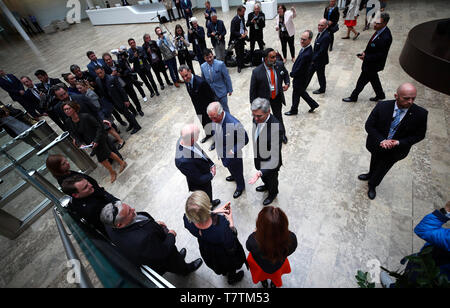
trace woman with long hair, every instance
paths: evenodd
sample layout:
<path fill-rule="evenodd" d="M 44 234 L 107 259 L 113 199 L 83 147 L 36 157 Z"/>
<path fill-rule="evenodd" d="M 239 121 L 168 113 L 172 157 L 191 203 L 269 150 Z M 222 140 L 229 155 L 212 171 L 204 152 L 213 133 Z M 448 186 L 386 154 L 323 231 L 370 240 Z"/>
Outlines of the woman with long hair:
<path fill-rule="evenodd" d="M 70 164 L 66 157 L 60 154 L 52 154 L 47 157 L 46 162 L 46 167 L 57 181 L 60 186 L 65 179 L 71 177 L 74 175 L 79 175 L 85 178 L 89 182 L 93 185 L 94 189 L 98 188 L 99 186 L 96 180 L 89 176 L 83 173 L 77 172 L 70 169 Z"/>
<path fill-rule="evenodd" d="M 79 146 L 91 146 L 99 162 L 109 171 L 111 178 L 111 184 L 116 180 L 117 174 L 113 169 L 111 163 L 107 160 L 110 158 L 120 164 L 120 172 L 122 172 L 128 164 L 124 161 L 115 153 L 110 149 L 106 140 L 107 136 L 104 132 L 103 126 L 92 116 L 86 113 L 79 113 L 80 107 L 77 103 L 70 101 L 62 104 L 62 108 L 67 117 L 65 124 L 72 136 L 74 145 Z"/>
<path fill-rule="evenodd" d="M 190 47 L 190 43 L 188 37 L 188 35 L 184 33 L 184 31 L 181 25 L 177 24 L 175 27 L 175 37 L 173 43 L 175 46 L 178 52 L 178 58 L 180 65 L 185 64 L 187 64 L 191 70 L 193 74 L 195 74 L 191 57 L 188 48 Z"/>
<path fill-rule="evenodd" d="M 251 234 L 248 238 L 246 244 L 247 249 L 250 253 L 248 259 L 254 283 L 261 281 L 264 288 L 268 288 L 268 280 L 271 280 L 271 287 L 279 287 L 282 285 L 281 280 L 281 275 L 290 272 L 289 263 L 286 258 L 293 253 L 297 247 L 297 242 L 296 235 L 288 229 L 289 223 L 286 214 L 279 208 L 271 206 L 266 206 L 259 213 L 256 223 L 256 231 Z"/>

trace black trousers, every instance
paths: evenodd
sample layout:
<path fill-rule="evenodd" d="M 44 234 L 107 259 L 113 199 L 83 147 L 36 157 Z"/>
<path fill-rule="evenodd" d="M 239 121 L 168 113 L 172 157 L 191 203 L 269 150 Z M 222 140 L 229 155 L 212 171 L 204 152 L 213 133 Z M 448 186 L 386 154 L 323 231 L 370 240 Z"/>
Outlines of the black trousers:
<path fill-rule="evenodd" d="M 145 84 L 149 90 L 151 94 L 154 94 L 156 90 L 156 92 L 158 92 L 157 87 L 154 80 L 152 75 L 150 71 L 146 69 L 143 69 L 137 72 L 139 76 Z"/>
<path fill-rule="evenodd" d="M 314 99 L 310 97 L 306 90 L 308 84 L 304 84 L 300 81 L 296 81 L 294 77 L 293 85 L 292 104 L 290 112 L 298 112 L 298 107 L 300 100 L 300 98 L 303 98 L 310 107 L 311 108 L 317 108 L 319 105 Z"/>
<path fill-rule="evenodd" d="M 283 105 L 282 100 L 282 96 L 279 94 L 276 98 L 272 100 L 272 99 L 269 100 L 270 102 L 272 113 L 279 121 L 283 130 L 285 130 L 284 131 L 286 135 L 286 132 L 283 120 L 282 113 L 282 107 Z M 282 88 L 281 91 L 283 91 Z"/>
<path fill-rule="evenodd" d="M 180 65 L 187 64 L 190 69 L 191 69 L 193 75 L 194 74 L 195 74 L 192 61 L 188 50 L 179 50 L 178 53 L 178 57 L 179 63 Z"/>
<path fill-rule="evenodd" d="M 311 65 L 310 70 L 310 81 L 314 74 L 315 73 L 317 73 L 317 76 L 320 87 L 319 90 L 321 91 L 325 91 L 326 89 L 326 84 L 325 69 L 325 65 L 315 66 L 316 65 Z"/>
<path fill-rule="evenodd" d="M 280 36 L 280 39 L 282 47 L 283 58 L 286 59 L 287 57 L 287 44 L 289 44 L 290 54 L 291 54 L 291 58 L 293 58 L 296 56 L 295 53 L 295 47 L 294 43 L 295 39 L 295 35 L 294 35 L 290 37 Z"/>
<path fill-rule="evenodd" d="M 114 104 L 114 108 L 121 114 L 125 117 L 129 124 L 131 126 L 135 128 L 140 128 L 140 126 L 137 121 L 134 115 L 130 112 L 129 108 L 126 107 L 124 103 L 120 103 L 122 104 Z M 132 106 L 130 103 L 130 107 Z"/>
<path fill-rule="evenodd" d="M 265 44 L 263 40 L 262 29 L 260 35 L 256 35 L 250 36 L 250 52 L 252 55 L 255 48 L 256 42 L 257 42 L 260 49 L 261 50 L 263 51 L 264 50 L 264 46 Z"/>
<path fill-rule="evenodd" d="M 237 63 L 237 67 L 242 68 L 244 67 L 244 56 L 245 40 L 241 39 L 237 39 L 235 45 L 236 59 Z"/>
<path fill-rule="evenodd" d="M 376 97 L 384 99 L 385 98 L 385 94 L 382 87 L 378 74 L 378 72 L 364 71 L 362 71 L 359 77 L 355 88 L 352 93 L 350 97 L 354 100 L 358 100 L 357 99 L 359 95 L 367 84 L 368 83 L 370 82 L 376 95 Z"/>
<path fill-rule="evenodd" d="M 132 86 L 136 87 L 139 92 L 140 93 L 142 97 L 146 97 L 145 93 L 142 87 L 140 82 L 136 79 L 135 78 L 131 78 L 128 80 L 124 80 L 128 85 L 128 83 L 132 84 Z"/>
<path fill-rule="evenodd" d="M 142 108 L 136 93 L 133 87 L 133 84 L 126 83 L 125 87 L 124 88 L 125 91 L 131 99 L 134 104 L 135 104 L 137 111 L 142 111 Z"/>
<path fill-rule="evenodd" d="M 184 12 L 182 8 L 181 9 L 181 4 L 177 5 L 176 5 L 178 17 L 178 19 L 184 18 Z"/>
<path fill-rule="evenodd" d="M 161 77 L 161 73 L 162 73 L 165 79 L 167 84 L 170 85 L 171 83 L 171 82 L 168 76 L 167 72 L 165 68 L 165 64 L 162 61 L 157 63 L 152 63 L 152 65 L 151 65 L 157 79 L 160 85 L 161 86 L 165 86 Z"/>
<path fill-rule="evenodd" d="M 333 46 L 334 40 L 334 33 L 332 31 L 328 31 L 330 36 L 330 40 L 329 49 L 331 51 Z"/>
<path fill-rule="evenodd" d="M 213 200 L 212 191 L 212 185 L 210 180 L 209 182 L 202 185 L 192 185 L 189 187 L 189 191 L 194 191 L 199 190 L 203 191 L 207 194 L 211 201 Z"/>
<path fill-rule="evenodd" d="M 176 20 L 176 19 L 175 17 L 172 9 L 167 9 L 167 11 L 169 18 L 169 22 L 174 21 L 172 20 Z"/>
<path fill-rule="evenodd" d="M 241 191 L 245 190 L 245 180 L 243 174 L 243 162 L 242 158 L 234 158 L 236 159 L 231 159 L 229 164 L 226 167 L 234 178 L 236 182 L 237 188 L 236 186 L 236 190 Z"/>
<path fill-rule="evenodd" d="M 54 110 L 48 110 L 47 112 L 48 116 L 52 119 L 54 123 L 58 125 L 63 131 L 66 131 L 65 125 L 64 123 L 59 116 L 59 114 Z"/>
<path fill-rule="evenodd" d="M 389 153 L 380 153 L 372 152 L 370 163 L 369 176 L 368 186 L 373 187 L 377 187 L 381 182 L 384 177 L 392 167 L 398 160 L 397 158 L 393 158 Z"/>
<path fill-rule="evenodd" d="M 271 198 L 275 198 L 279 192 L 278 187 L 279 183 L 278 178 L 279 170 L 271 170 L 271 171 L 262 176 L 261 179 L 269 193 L 268 197 Z"/>

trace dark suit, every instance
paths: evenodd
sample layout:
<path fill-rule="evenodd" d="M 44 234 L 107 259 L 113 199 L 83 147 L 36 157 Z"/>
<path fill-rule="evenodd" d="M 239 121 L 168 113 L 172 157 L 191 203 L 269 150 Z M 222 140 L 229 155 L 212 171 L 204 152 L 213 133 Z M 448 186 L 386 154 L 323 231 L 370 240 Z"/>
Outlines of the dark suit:
<path fill-rule="evenodd" d="M 316 108 L 319 106 L 316 101 L 313 100 L 306 91 L 306 87 L 307 88 L 310 81 L 310 67 L 312 62 L 313 56 L 313 50 L 311 45 L 301 50 L 292 68 L 290 75 L 293 79 L 293 88 L 291 112 L 298 113 L 298 106 L 300 101 L 300 97 L 304 99 L 311 108 Z"/>
<path fill-rule="evenodd" d="M 372 153 L 371 158 L 369 176 L 369 186 L 375 187 L 379 185 L 384 177 L 392 166 L 398 161 L 404 159 L 408 154 L 411 146 L 425 138 L 427 123 L 427 110 L 419 106 L 414 104 L 410 107 L 400 123 L 392 139 L 400 141 L 399 145 L 391 149 L 384 149 L 380 146 L 380 142 L 387 139 L 393 119 L 395 100 L 389 101 L 382 101 L 378 103 L 369 116 L 365 124 L 365 128 L 368 134 L 366 144 L 366 148 Z"/>
<path fill-rule="evenodd" d="M 193 86 L 191 89 L 190 83 L 186 83 L 187 89 L 192 101 L 195 111 L 199 118 L 205 131 L 206 135 L 210 135 L 209 130 L 206 126 L 212 122 L 209 117 L 207 113 L 207 109 L 208 105 L 212 102 L 217 101 L 217 98 L 214 92 L 206 80 L 196 75 L 192 74 L 193 82 Z"/>
<path fill-rule="evenodd" d="M 245 183 L 243 171 L 242 149 L 248 142 L 248 136 L 242 124 L 228 112 L 225 112 L 225 116 L 221 125 L 216 123 L 213 125 L 215 134 L 215 142 L 217 153 L 223 164 L 230 172 L 236 181 L 237 185 L 236 191 L 243 191 L 245 188 Z M 234 155 L 229 155 L 230 151 L 233 151 Z"/>
<path fill-rule="evenodd" d="M 250 41 L 250 52 L 253 53 L 256 41 L 257 42 L 258 42 L 259 47 L 262 51 L 263 50 L 265 44 L 263 38 L 263 29 L 265 26 L 265 14 L 261 11 L 258 16 L 256 20 L 256 27 L 255 25 L 252 21 L 255 17 L 255 13 L 251 12 L 248 14 L 246 26 L 249 27 Z M 258 29 L 255 28 L 257 27 Z"/>
<path fill-rule="evenodd" d="M 213 22 L 208 23 L 207 30 L 207 36 L 210 37 L 212 46 L 215 48 L 218 42 L 217 37 L 220 36 L 222 37 L 220 41 L 224 44 L 225 44 L 225 36 L 227 32 L 224 24 L 222 20 L 217 20 L 217 24 L 211 23 Z M 217 33 L 215 37 L 211 36 L 211 33 L 215 33 L 213 32 Z"/>
<path fill-rule="evenodd" d="M 163 227 L 156 222 L 148 213 L 142 212 L 136 214 L 146 216 L 148 219 L 132 224 L 120 229 L 107 226 L 106 231 L 110 239 L 117 247 L 121 253 L 137 266 L 146 265 L 161 275 L 168 271 L 171 272 L 184 275 L 189 273 L 190 269 L 177 249 L 175 245 L 175 236 L 171 233 L 166 233 Z"/>
<path fill-rule="evenodd" d="M 184 15 L 184 17 L 186 20 L 187 27 L 189 30 L 190 26 L 189 19 L 193 16 L 192 9 L 192 5 L 191 0 L 180 0 L 181 7 L 183 11 Z M 189 11 L 186 11 L 187 10 Z"/>
<path fill-rule="evenodd" d="M 6 75 L 10 80 L 9 82 L 6 78 L 0 77 L 0 87 L 8 93 L 12 100 L 21 103 L 23 100 L 23 95 L 19 93 L 21 92 L 19 91 L 25 91 L 24 87 L 20 80 L 15 76 L 12 74 L 6 74 Z"/>
<path fill-rule="evenodd" d="M 284 65 L 281 61 L 277 61 L 274 66 L 274 73 L 276 73 L 276 89 L 277 93 L 275 98 L 272 100 L 271 93 L 271 89 L 270 87 L 268 73 L 267 74 L 265 63 L 261 64 L 253 70 L 251 78 L 250 89 L 250 103 L 252 103 L 254 99 L 259 98 L 264 98 L 270 101 L 270 103 L 273 115 L 278 119 L 283 127 L 283 131 L 285 131 L 283 122 L 282 113 L 282 104 L 286 105 L 283 88 L 283 81 L 285 85 L 289 85 L 290 81 L 289 74 Z"/>
<path fill-rule="evenodd" d="M 329 62 L 328 52 L 328 48 L 330 43 L 330 36 L 329 31 L 325 30 L 318 34 L 314 43 L 312 62 L 310 69 L 311 78 L 316 71 L 320 87 L 320 91 L 326 91 L 326 86 L 325 67 Z"/>
<path fill-rule="evenodd" d="M 365 54 L 362 65 L 362 71 L 357 82 L 356 87 L 350 96 L 353 100 L 357 100 L 359 94 L 364 88 L 368 82 L 370 82 L 375 92 L 377 98 L 384 99 L 385 95 L 378 74 L 378 72 L 383 70 L 387 59 L 388 54 L 392 41 L 392 35 L 387 25 L 384 30 L 376 37 L 372 36 L 368 43 L 364 52 Z"/>
<path fill-rule="evenodd" d="M 330 14 L 330 7 L 325 8 L 323 17 L 328 21 L 330 21 L 333 23 L 330 25 L 328 25 L 327 31 L 329 32 L 330 36 L 330 50 L 331 52 L 334 40 L 334 34 L 333 29 L 334 27 L 337 32 L 338 28 L 338 23 L 340 15 L 339 13 L 339 9 L 337 6 L 333 8 Z M 336 29 L 335 27 L 337 27 L 337 31 Z"/>
<path fill-rule="evenodd" d="M 230 29 L 230 42 L 233 41 L 235 42 L 235 46 L 236 56 L 237 65 L 240 69 L 244 67 L 244 57 L 245 39 L 241 38 L 241 32 L 240 34 L 241 24 L 243 25 L 244 32 L 247 30 L 245 26 L 245 19 L 244 17 L 240 18 L 238 14 L 232 19 Z"/>
<path fill-rule="evenodd" d="M 204 63 L 205 61 L 203 55 L 203 53 L 206 48 L 205 32 L 204 28 L 198 25 L 197 24 L 197 28 L 191 28 L 193 32 L 188 34 L 188 38 L 189 40 L 193 45 L 193 51 L 194 51 L 196 55 L 200 65 Z"/>
<path fill-rule="evenodd" d="M 60 109 L 59 101 L 55 97 L 53 90 L 51 90 L 51 87 L 58 84 L 63 83 L 60 79 L 54 78 L 49 78 L 48 83 L 41 83 L 35 84 L 38 90 L 46 94 L 46 102 L 44 110 L 55 123 L 64 131 L 65 129 L 64 121 L 65 117 L 64 113 Z"/>
<path fill-rule="evenodd" d="M 213 176 L 211 172 L 211 168 L 214 164 L 202 149 L 195 142 L 194 146 L 203 154 L 204 158 L 193 151 L 182 146 L 179 139 L 176 144 L 175 165 L 186 177 L 189 191 L 201 190 L 208 194 L 211 201 L 213 200 L 212 195 L 212 187 L 211 183 Z"/>
<path fill-rule="evenodd" d="M 152 40 L 151 41 L 147 43 L 145 42 L 142 46 L 142 47 L 146 53 L 148 61 L 150 64 L 155 74 L 160 85 L 161 86 L 165 86 L 161 77 L 161 73 L 163 74 L 167 84 L 171 83 L 168 77 L 163 59 L 161 52 L 158 46 L 157 45 L 156 41 Z"/>
<path fill-rule="evenodd" d="M 257 126 L 255 121 L 253 119 L 253 131 L 252 135 L 253 145 L 253 151 L 255 156 L 254 160 L 255 168 L 263 173 L 261 178 L 269 193 L 269 198 L 274 198 L 278 193 L 278 173 L 282 163 L 282 156 L 281 154 L 283 137 L 285 133 L 283 127 L 277 119 L 271 114 L 255 141 Z"/>
<path fill-rule="evenodd" d="M 89 73 L 92 77 L 93 78 L 95 79 L 97 76 L 95 72 L 95 68 L 99 66 L 105 68 L 107 66 L 103 59 L 97 59 L 97 62 L 95 62 L 91 61 L 87 66 Z"/>
<path fill-rule="evenodd" d="M 149 90 L 151 94 L 158 92 L 158 90 L 153 77 L 151 73 L 151 66 L 148 60 L 146 51 L 142 47 L 138 46 L 136 50 L 128 49 L 129 61 L 131 63 L 133 63 L 134 72 L 136 72 L 145 84 Z M 134 56 L 135 52 L 137 52 L 137 57 Z"/>
<path fill-rule="evenodd" d="M 24 102 L 25 100 L 26 105 L 23 106 L 28 113 L 32 116 L 35 117 L 39 117 L 39 115 L 45 112 L 41 109 L 41 99 L 39 90 L 32 88 L 33 89 L 28 88 L 23 96 Z"/>

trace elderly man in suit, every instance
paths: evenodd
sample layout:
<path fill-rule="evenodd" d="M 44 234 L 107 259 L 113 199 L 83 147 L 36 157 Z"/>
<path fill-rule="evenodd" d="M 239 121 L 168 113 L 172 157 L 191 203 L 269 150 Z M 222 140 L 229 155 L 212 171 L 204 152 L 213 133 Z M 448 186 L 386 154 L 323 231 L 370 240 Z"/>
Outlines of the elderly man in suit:
<path fill-rule="evenodd" d="M 227 33 L 225 26 L 222 20 L 219 20 L 216 13 L 211 13 L 211 21 L 207 27 L 207 36 L 210 37 L 212 46 L 213 46 L 216 56 L 216 60 L 224 61 L 226 53 L 225 50 L 225 36 Z"/>
<path fill-rule="evenodd" d="M 220 199 L 213 200 L 212 193 L 212 186 L 211 182 L 216 174 L 216 166 L 212 161 L 200 147 L 197 143 L 199 135 L 199 128 L 194 124 L 188 124 L 183 127 L 181 131 L 181 136 L 177 142 L 176 148 L 175 163 L 176 167 L 180 170 L 182 174 L 186 176 L 189 191 L 202 190 L 209 196 L 213 208 L 220 204 Z"/>
<path fill-rule="evenodd" d="M 388 54 L 392 41 L 392 37 L 390 29 L 387 26 L 390 18 L 388 13 L 380 13 L 380 18 L 375 21 L 374 28 L 375 32 L 369 41 L 364 52 L 358 54 L 358 58 L 362 60 L 362 71 L 360 75 L 355 88 L 350 96 L 351 97 L 343 98 L 343 102 L 356 102 L 360 93 L 369 82 L 370 82 L 375 92 L 375 97 L 368 99 L 371 101 L 379 101 L 385 99 L 385 95 L 378 74 L 378 72 L 383 70 L 387 59 Z"/>
<path fill-rule="evenodd" d="M 292 104 L 291 108 L 289 112 L 285 113 L 285 115 L 289 116 L 298 114 L 298 106 L 300 101 L 300 97 L 304 99 L 310 107 L 309 113 L 315 112 L 313 111 L 320 106 L 314 99 L 312 99 L 306 91 L 311 78 L 310 72 L 310 68 L 313 57 L 313 50 L 311 44 L 311 42 L 313 35 L 312 31 L 308 30 L 302 33 L 300 43 L 302 47 L 298 56 L 293 66 L 290 76 L 293 77 L 293 85 Z"/>
<path fill-rule="evenodd" d="M 254 184 L 260 177 L 265 184 L 256 188 L 258 192 L 268 191 L 268 196 L 263 202 L 264 206 L 271 204 L 279 192 L 278 187 L 278 175 L 282 162 L 281 149 L 282 151 L 282 141 L 284 134 L 284 129 L 280 122 L 270 112 L 270 102 L 264 98 L 257 98 L 252 102 L 251 107 L 253 119 L 253 138 L 254 160 L 255 167 L 258 171 L 248 184 Z"/>
<path fill-rule="evenodd" d="M 225 111 L 219 102 L 213 102 L 208 106 L 207 111 L 208 115 L 214 123 L 213 127 L 215 134 L 215 141 L 217 153 L 223 164 L 230 172 L 231 176 L 226 177 L 226 181 L 236 181 L 237 186 L 232 198 L 238 198 L 245 189 L 245 183 L 243 171 L 242 149 L 248 142 L 248 136 L 242 124 L 234 117 L 230 113 Z"/>
<path fill-rule="evenodd" d="M 99 218 L 105 226 L 106 231 L 109 237 L 121 253 L 137 266 L 146 265 L 150 267 L 161 275 L 167 272 L 186 275 L 196 270 L 202 265 L 203 261 L 199 258 L 190 263 L 185 263 L 186 249 L 178 250 L 175 244 L 177 233 L 173 230 L 169 230 L 164 222 L 154 220 L 152 216 L 145 212 L 137 212 L 127 204 L 118 201 L 113 203 L 107 204 L 102 210 Z"/>
<path fill-rule="evenodd" d="M 408 82 L 399 86 L 395 95 L 395 100 L 384 101 L 380 101 L 372 111 L 366 122 L 365 127 L 368 134 L 366 143 L 366 147 L 371 154 L 370 168 L 368 173 L 359 175 L 358 178 L 364 181 L 368 181 L 368 197 L 373 200 L 376 196 L 376 188 L 390 169 L 396 162 L 405 158 L 408 154 L 412 145 L 419 142 L 425 138 L 428 112 L 423 108 L 414 104 L 417 93 L 416 87 Z"/>
<path fill-rule="evenodd" d="M 239 74 L 242 68 L 245 68 L 246 66 L 244 62 L 244 57 L 245 41 L 248 40 L 248 33 L 247 29 L 245 25 L 245 13 L 246 7 L 240 4 L 237 9 L 237 15 L 232 19 L 230 27 L 230 42 L 234 40 L 235 46 L 236 57 L 237 65 L 237 69 Z"/>
<path fill-rule="evenodd" d="M 214 90 L 210 86 L 207 81 L 200 77 L 193 74 L 192 73 L 189 67 L 185 65 L 181 65 L 179 68 L 179 72 L 184 81 L 186 85 L 187 90 L 190 96 L 196 113 L 200 120 L 205 131 L 206 136 L 200 141 L 203 143 L 213 136 L 210 124 L 212 120 L 208 117 L 207 110 L 208 105 L 212 102 L 217 101 L 216 96 Z M 215 147 L 215 143 L 213 142 L 209 150 L 212 151 Z"/>
<path fill-rule="evenodd" d="M 310 71 L 311 79 L 316 72 L 319 83 L 320 87 L 318 90 L 313 91 L 313 94 L 320 94 L 325 93 L 326 89 L 325 67 L 329 62 L 328 52 L 328 48 L 330 43 L 330 33 L 327 29 L 327 19 L 321 19 L 318 24 L 318 33 L 314 43 L 312 62 L 311 64 Z"/>
<path fill-rule="evenodd" d="M 258 97 L 267 99 L 270 103 L 273 114 L 281 124 L 284 134 L 285 130 L 282 117 L 282 105 L 286 104 L 284 95 L 284 91 L 287 91 L 290 85 L 289 75 L 282 61 L 277 61 L 276 52 L 273 48 L 269 48 L 264 51 L 264 62 L 253 70 L 251 78 L 250 89 L 250 104 Z M 282 139 L 285 144 L 287 143 L 287 138 L 285 134 Z"/>
<path fill-rule="evenodd" d="M 222 106 L 225 111 L 229 113 L 228 101 L 227 96 L 231 96 L 233 91 L 231 79 L 227 68 L 224 62 L 214 59 L 214 55 L 210 49 L 206 49 L 204 53 L 204 58 L 205 62 L 201 66 L 202 76 L 207 82 L 214 91 Z"/>

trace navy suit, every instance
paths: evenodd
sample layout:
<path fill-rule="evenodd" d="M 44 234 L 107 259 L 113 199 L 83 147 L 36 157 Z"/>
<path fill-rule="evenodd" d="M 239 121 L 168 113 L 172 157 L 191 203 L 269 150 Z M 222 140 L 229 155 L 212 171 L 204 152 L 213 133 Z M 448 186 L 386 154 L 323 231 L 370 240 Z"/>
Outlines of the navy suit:
<path fill-rule="evenodd" d="M 223 164 L 230 172 L 236 181 L 237 185 L 236 191 L 243 191 L 245 188 L 245 182 L 243 174 L 243 170 L 242 149 L 249 141 L 247 133 L 240 121 L 227 112 L 225 112 L 225 116 L 221 125 L 216 123 L 213 125 L 215 134 L 215 142 L 217 153 Z M 234 152 L 231 156 L 230 151 Z"/>
<path fill-rule="evenodd" d="M 308 104 L 312 108 L 316 108 L 319 106 L 309 95 L 306 91 L 310 80 L 310 67 L 312 62 L 313 56 L 313 50 L 311 45 L 304 49 L 300 51 L 300 52 L 294 64 L 290 75 L 293 79 L 293 86 L 292 103 L 291 112 L 296 113 L 298 112 L 298 106 L 300 101 L 300 97 L 304 99 Z"/>
<path fill-rule="evenodd" d="M 392 139 L 399 141 L 399 145 L 391 149 L 384 149 L 380 146 L 380 142 L 387 139 L 393 119 L 395 100 L 388 101 L 380 101 L 372 111 L 367 120 L 365 125 L 365 129 L 368 134 L 366 143 L 366 147 L 371 154 L 371 158 L 369 174 L 369 186 L 375 187 L 379 185 L 384 177 L 392 166 L 398 161 L 404 159 L 408 154 L 412 146 L 425 138 L 428 112 L 423 108 L 414 104 L 410 107 L 400 123 Z"/>
<path fill-rule="evenodd" d="M 25 91 L 25 93 L 23 97 L 26 103 L 26 107 L 25 105 L 24 107 L 29 114 L 34 117 L 39 117 L 42 113 L 46 112 L 45 111 L 41 109 L 41 99 L 39 95 L 39 91 L 35 89 L 30 89 L 30 88 Z M 38 96 L 34 95 L 35 92 Z"/>
<path fill-rule="evenodd" d="M 192 5 L 191 0 L 180 0 L 181 7 L 184 13 L 184 16 L 186 20 L 188 30 L 190 28 L 189 19 L 193 16 L 192 9 Z M 188 10 L 190 11 L 185 11 Z"/>
<path fill-rule="evenodd" d="M 325 66 L 329 63 L 328 50 L 330 43 L 330 35 L 328 31 L 324 30 L 324 31 L 320 33 L 320 37 L 316 38 L 314 45 L 312 60 L 310 71 L 311 79 L 316 71 L 320 87 L 318 91 L 325 91 L 326 87 Z"/>
<path fill-rule="evenodd" d="M 97 63 L 96 63 L 92 61 L 87 65 L 88 70 L 90 75 L 95 79 L 97 76 L 95 72 L 95 68 L 100 64 L 101 67 L 106 68 L 107 66 L 103 59 L 97 59 L 98 65 Z"/>
<path fill-rule="evenodd" d="M 210 158 L 206 154 L 195 142 L 194 146 L 205 156 L 202 157 L 196 153 L 184 147 L 180 143 L 181 139 L 179 139 L 176 144 L 175 165 L 186 177 L 189 191 L 201 190 L 208 194 L 208 196 L 212 202 L 212 187 L 211 183 L 213 176 L 210 170 L 214 164 Z"/>
<path fill-rule="evenodd" d="M 212 102 L 217 101 L 215 93 L 210 86 L 207 81 L 200 77 L 196 75 L 192 74 L 193 82 L 193 88 L 190 87 L 190 83 L 186 82 L 186 86 L 191 99 L 194 106 L 195 111 L 199 118 L 202 123 L 204 130 L 208 124 L 212 122 L 207 113 L 207 109 L 208 105 Z M 209 135 L 207 130 L 205 133 Z"/>
<path fill-rule="evenodd" d="M 12 74 L 7 74 L 6 76 L 12 81 L 8 81 L 7 79 L 0 77 L 0 87 L 7 92 L 10 96 L 12 100 L 21 103 L 22 100 L 23 102 L 23 97 L 20 93 L 20 91 L 25 91 L 24 87 L 20 80 Z"/>
<path fill-rule="evenodd" d="M 211 38 L 211 43 L 213 47 L 216 47 L 217 43 L 217 37 L 219 36 L 223 37 L 219 40 L 225 44 L 225 36 L 227 32 L 224 24 L 222 20 L 217 20 L 217 24 L 211 23 L 213 22 L 208 23 L 207 30 L 207 36 Z M 211 36 L 211 33 L 215 33 L 213 32 L 217 33 L 215 37 Z"/>

